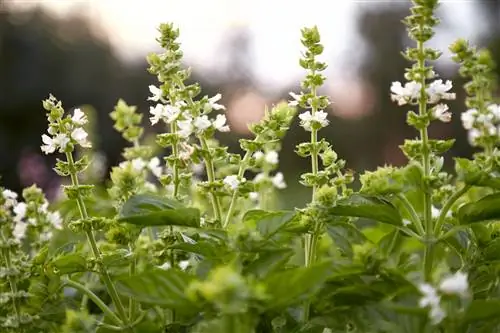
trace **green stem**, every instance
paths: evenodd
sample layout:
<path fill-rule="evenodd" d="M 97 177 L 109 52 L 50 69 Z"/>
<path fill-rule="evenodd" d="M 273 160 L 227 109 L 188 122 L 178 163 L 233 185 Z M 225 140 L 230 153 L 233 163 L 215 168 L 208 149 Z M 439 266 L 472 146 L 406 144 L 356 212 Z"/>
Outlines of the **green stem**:
<path fill-rule="evenodd" d="M 430 281 L 431 277 L 434 257 L 434 232 L 432 214 L 432 202 L 431 193 L 427 183 L 430 175 L 430 157 L 428 131 L 426 126 L 420 130 L 420 135 L 422 143 L 422 157 L 424 185 L 423 201 L 424 207 L 424 213 L 425 241 L 424 266 L 424 273 L 426 281 Z M 419 103 L 419 115 L 423 117 L 427 115 L 427 104 L 426 83 L 426 78 L 423 72 L 425 68 L 425 56 L 424 43 L 420 41 L 417 44 L 419 56 L 418 66 L 422 71 L 420 74 L 420 81 L 421 87 Z"/>
<path fill-rule="evenodd" d="M 64 280 L 64 284 L 77 290 L 81 292 L 95 303 L 103 312 L 110 319 L 117 325 L 122 326 L 123 324 L 122 320 L 101 300 L 98 296 L 85 286 L 75 281 L 70 279 Z"/>
<path fill-rule="evenodd" d="M 137 314 L 138 309 L 138 305 L 139 305 L 133 296 L 129 297 L 129 321 L 133 321 Z M 130 276 L 134 276 L 136 274 L 137 268 L 137 260 L 135 256 L 134 254 L 134 256 L 131 263 L 130 264 L 129 270 Z M 134 252 L 134 248 L 132 244 L 130 247 L 131 247 L 132 253 Z"/>
<path fill-rule="evenodd" d="M 125 325 L 128 325 L 128 319 L 125 310 L 108 271 L 102 262 L 102 256 L 97 244 L 97 242 L 92 228 L 87 228 L 85 232 L 87 239 L 98 266 L 103 281 L 121 319 Z M 88 220 L 88 215 L 87 210 L 83 199 L 79 191 L 77 191 L 76 200 L 80 215 L 83 220 Z M 70 177 L 71 177 L 72 185 L 77 189 L 79 185 L 79 181 L 75 172 L 71 172 Z M 71 153 L 66 153 L 66 157 L 69 165 L 69 170 L 74 170 L 74 161 Z"/>
<path fill-rule="evenodd" d="M 217 194 L 210 190 L 210 195 L 214 213 L 216 220 L 220 223 L 222 220 L 222 210 L 221 206 L 220 199 Z M 204 160 L 207 173 L 207 178 L 210 183 L 215 182 L 215 168 L 211 156 L 209 158 L 205 158 Z M 206 140 L 202 135 L 199 135 L 198 138 L 201 144 L 202 148 L 208 152 L 210 149 Z"/>
<path fill-rule="evenodd" d="M 7 277 L 13 297 L 12 298 L 12 302 L 14 313 L 20 326 L 21 320 L 21 314 L 20 307 L 17 296 L 18 289 L 17 288 L 17 281 L 16 277 L 10 275 Z M 2 252 L 6 265 L 7 271 L 11 271 L 13 267 L 12 268 L 12 263 L 10 255 L 10 248 L 2 248 Z M 6 238 L 2 231 L 1 234 L 3 243 L 6 243 Z M 25 332 L 23 328 L 21 332 Z"/>
<path fill-rule="evenodd" d="M 415 209 L 411 203 L 406 197 L 406 196 L 400 193 L 399 193 L 395 195 L 398 198 L 405 208 L 410 215 L 410 217 L 417 230 L 420 235 L 424 235 L 425 233 L 422 223 Z"/>
<path fill-rule="evenodd" d="M 437 222 L 435 226 L 434 227 L 434 233 L 438 236 L 441 232 L 442 224 L 443 226 L 445 219 L 448 212 L 456 201 L 472 187 L 469 185 L 464 185 L 461 189 L 455 192 L 447 201 L 443 207 L 441 211 Z"/>
<path fill-rule="evenodd" d="M 173 168 L 173 176 L 174 192 L 173 194 L 174 198 L 178 198 L 180 189 L 180 182 L 179 167 L 178 163 L 179 153 L 179 144 L 176 139 L 176 141 L 172 147 L 172 154 L 173 154 L 175 158 Z M 173 135 L 177 133 L 177 125 L 176 121 L 173 121 L 170 125 L 170 131 Z"/>
<path fill-rule="evenodd" d="M 316 221 L 312 233 L 305 236 L 305 267 L 309 267 L 315 262 L 316 258 L 317 244 L 318 242 L 320 226 L 318 221 Z M 311 129 L 311 133 L 310 140 L 312 148 L 311 155 L 311 170 L 313 175 L 316 176 L 318 173 L 318 153 L 317 148 L 318 136 L 317 134 L 318 130 L 313 127 Z M 305 322 L 309 319 L 310 313 L 310 303 L 308 300 L 305 304 L 303 317 Z M 312 190 L 312 202 L 316 201 L 315 200 L 317 190 L 317 186 L 315 183 Z M 317 111 L 317 105 L 313 102 L 311 106 L 311 113 L 313 117 Z M 311 89 L 311 95 L 316 98 L 316 88 L 314 85 Z M 311 74 L 312 75 L 316 74 L 315 73 L 314 69 Z"/>
<path fill-rule="evenodd" d="M 235 208 L 236 201 L 238 192 L 234 191 L 232 195 L 230 204 L 227 212 L 226 217 L 222 226 L 224 230 L 228 225 L 230 221 Z M 252 155 L 252 151 L 246 151 L 246 152 L 240 164 L 238 172 L 238 176 L 239 178 L 243 177 L 244 174 L 248 167 L 248 165 Z M 255 137 L 255 141 L 260 141 L 260 136 Z"/>

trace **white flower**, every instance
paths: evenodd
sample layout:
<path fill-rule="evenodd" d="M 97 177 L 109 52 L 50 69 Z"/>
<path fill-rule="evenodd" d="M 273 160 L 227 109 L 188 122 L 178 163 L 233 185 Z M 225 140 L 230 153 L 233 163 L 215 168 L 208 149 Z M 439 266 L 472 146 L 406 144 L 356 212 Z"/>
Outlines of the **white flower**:
<path fill-rule="evenodd" d="M 191 168 L 194 174 L 199 176 L 203 174 L 205 169 L 205 165 L 202 163 L 196 163 L 198 164 L 193 164 Z"/>
<path fill-rule="evenodd" d="M 162 172 L 162 168 L 160 165 L 160 159 L 157 157 L 153 157 L 149 162 L 147 166 L 148 168 L 153 174 L 154 175 L 159 178 L 160 177 Z"/>
<path fill-rule="evenodd" d="M 446 314 L 440 305 L 440 296 L 437 294 L 437 290 L 429 284 L 424 283 L 418 286 L 420 293 L 421 291 L 422 297 L 419 302 L 419 306 L 422 308 L 430 307 L 429 317 L 434 324 L 436 324 L 442 321 L 446 315 Z"/>
<path fill-rule="evenodd" d="M 279 163 L 279 157 L 277 152 L 275 151 L 270 151 L 266 153 L 265 157 L 265 161 L 270 164 L 272 164 L 274 165 Z"/>
<path fill-rule="evenodd" d="M 225 107 L 222 105 L 215 102 L 219 101 L 222 97 L 220 93 L 208 99 L 209 104 L 212 109 L 215 110 L 225 110 Z"/>
<path fill-rule="evenodd" d="M 18 194 L 10 190 L 6 189 L 2 191 L 2 195 L 5 201 L 4 206 L 7 208 L 13 207 L 17 202 L 16 200 L 18 196 Z"/>
<path fill-rule="evenodd" d="M 207 115 L 201 115 L 203 116 L 198 116 L 193 122 L 193 124 L 197 130 L 201 131 L 205 130 L 211 126 L 211 123 Z"/>
<path fill-rule="evenodd" d="M 429 103 L 434 104 L 432 103 L 437 103 L 440 99 L 451 100 L 455 99 L 455 93 L 451 93 L 447 92 L 452 88 L 452 82 L 448 79 L 444 84 L 442 80 L 436 80 L 427 87 L 426 91 L 429 99 Z"/>
<path fill-rule="evenodd" d="M 479 114 L 476 119 L 477 123 L 481 124 L 485 126 L 491 125 L 492 122 L 494 117 L 493 114 Z"/>
<path fill-rule="evenodd" d="M 433 206 L 431 208 L 431 214 L 433 218 L 438 218 L 440 215 L 441 210 L 440 212 L 440 210 Z"/>
<path fill-rule="evenodd" d="M 289 92 L 289 95 L 294 99 L 291 101 L 289 101 L 288 105 L 291 106 L 298 106 L 300 101 L 302 98 L 302 94 L 296 94 L 293 92 Z"/>
<path fill-rule="evenodd" d="M 47 213 L 47 219 L 51 224 L 54 228 L 59 230 L 62 229 L 62 219 L 60 213 L 57 211 L 53 212 L 51 212 Z"/>
<path fill-rule="evenodd" d="M 56 149 L 60 148 L 61 151 L 65 151 L 66 147 L 70 140 L 66 134 L 60 133 L 53 138 L 52 138 L 47 135 L 46 134 L 42 135 L 42 140 L 44 144 L 44 145 L 41 146 L 41 150 L 46 154 L 50 154 L 55 152 Z"/>
<path fill-rule="evenodd" d="M 189 119 L 177 121 L 177 124 L 179 128 L 178 134 L 185 138 L 189 137 L 192 133 L 194 129 L 191 118 L 187 118 Z"/>
<path fill-rule="evenodd" d="M 279 189 L 283 189 L 287 187 L 287 186 L 284 180 L 284 175 L 280 172 L 279 172 L 275 174 L 275 175 L 271 180 L 274 186 Z"/>
<path fill-rule="evenodd" d="M 411 221 L 407 219 L 403 219 L 403 221 L 402 221 L 404 226 L 407 226 L 411 224 L 412 222 Z"/>
<path fill-rule="evenodd" d="M 474 128 L 472 128 L 468 133 L 468 138 L 469 142 L 471 145 L 475 145 L 476 144 L 476 140 L 481 136 L 481 132 L 478 130 Z"/>
<path fill-rule="evenodd" d="M 38 212 L 44 214 L 46 214 L 48 212 L 48 208 L 49 204 L 48 201 L 45 200 L 43 204 L 38 207 Z"/>
<path fill-rule="evenodd" d="M 148 97 L 148 101 L 149 100 L 157 102 L 161 99 L 162 95 L 162 90 L 159 88 L 153 85 L 150 85 L 149 88 L 150 93 L 154 96 Z"/>
<path fill-rule="evenodd" d="M 500 105 L 496 104 L 490 104 L 487 109 L 489 110 L 494 117 L 496 121 L 499 121 L 500 119 Z"/>
<path fill-rule="evenodd" d="M 159 266 L 156 266 L 159 268 L 163 270 L 167 270 L 171 268 L 171 266 L 169 262 L 165 262 L 165 263 Z"/>
<path fill-rule="evenodd" d="M 80 126 L 85 125 L 88 121 L 87 116 L 78 108 L 77 107 L 74 111 L 74 113 L 71 119 L 72 119 L 73 124 Z"/>
<path fill-rule="evenodd" d="M 447 105 L 443 104 L 439 104 L 434 108 L 433 115 L 433 116 L 443 122 L 450 122 L 451 120 L 452 114 L 447 110 L 449 109 Z"/>
<path fill-rule="evenodd" d="M 253 201 L 258 201 L 259 197 L 259 196 L 258 192 L 250 192 L 249 194 L 249 198 Z"/>
<path fill-rule="evenodd" d="M 150 114 L 154 115 L 152 116 L 154 117 L 150 117 L 151 124 L 154 125 L 158 123 L 164 116 L 164 107 L 162 104 L 158 104 L 154 107 L 150 107 Z"/>
<path fill-rule="evenodd" d="M 254 183 L 259 183 L 266 179 L 266 175 L 264 173 L 260 173 L 256 175 L 253 180 Z"/>
<path fill-rule="evenodd" d="M 157 104 L 155 107 L 150 107 L 150 113 L 154 116 L 149 118 L 153 126 L 160 121 L 158 120 L 163 120 L 168 124 L 172 123 L 180 115 L 181 111 L 179 107 L 177 106 Z"/>
<path fill-rule="evenodd" d="M 420 96 L 421 90 L 421 84 L 414 81 L 407 82 L 403 87 L 400 82 L 396 81 L 397 82 L 393 82 L 390 89 L 392 93 L 391 95 L 391 99 L 398 102 L 398 105 L 404 105 L 411 101 L 415 100 Z"/>
<path fill-rule="evenodd" d="M 223 183 L 228 186 L 233 190 L 236 190 L 241 183 L 245 181 L 245 178 L 242 178 L 241 181 L 237 175 L 229 175 L 224 178 Z"/>
<path fill-rule="evenodd" d="M 478 113 L 477 109 L 470 109 L 465 112 L 461 114 L 461 119 L 463 127 L 467 130 L 471 130 L 472 129 Z"/>
<path fill-rule="evenodd" d="M 27 224 L 23 222 L 16 222 L 14 228 L 12 232 L 14 237 L 18 242 L 22 240 L 25 236 L 27 228 Z"/>
<path fill-rule="evenodd" d="M 146 166 L 147 165 L 145 161 L 142 159 L 140 158 L 136 158 L 131 161 L 133 169 L 139 172 L 143 170 Z"/>
<path fill-rule="evenodd" d="M 442 280 L 439 286 L 439 290 L 447 294 L 453 294 L 458 295 L 464 297 L 468 294 L 468 279 L 467 274 L 459 271 L 454 274 Z"/>
<path fill-rule="evenodd" d="M 431 310 L 429 314 L 430 319 L 433 324 L 438 324 L 446 317 L 446 313 L 442 307 L 440 306 L 433 306 L 435 307 L 431 307 Z"/>
<path fill-rule="evenodd" d="M 321 128 L 327 126 L 329 122 L 326 118 L 327 118 L 327 113 L 323 111 L 317 111 L 313 116 L 310 111 L 307 111 L 299 115 L 299 119 L 301 120 L 301 126 L 307 131 L 312 131 L 312 123 L 319 124 Z"/>
<path fill-rule="evenodd" d="M 230 130 L 229 126 L 226 123 L 227 120 L 225 115 L 220 114 L 218 115 L 217 115 L 215 120 L 213 121 L 213 125 L 215 129 L 220 131 L 221 132 L 229 132 Z"/>
<path fill-rule="evenodd" d="M 259 160 L 263 158 L 264 157 L 264 153 L 261 151 L 256 151 L 253 155 L 253 156 L 255 160 Z"/>
<path fill-rule="evenodd" d="M 21 202 L 17 204 L 13 209 L 15 215 L 14 220 L 17 222 L 19 222 L 25 218 L 27 210 L 27 204 L 23 202 Z"/>
<path fill-rule="evenodd" d="M 89 148 L 91 147 L 91 143 L 87 141 L 88 133 L 82 128 L 75 128 L 71 133 L 71 138 L 75 140 L 80 146 L 85 148 Z"/>
<path fill-rule="evenodd" d="M 178 265 L 181 270 L 185 270 L 187 269 L 189 265 L 189 261 L 187 260 L 181 260 L 183 261 L 179 261 Z"/>

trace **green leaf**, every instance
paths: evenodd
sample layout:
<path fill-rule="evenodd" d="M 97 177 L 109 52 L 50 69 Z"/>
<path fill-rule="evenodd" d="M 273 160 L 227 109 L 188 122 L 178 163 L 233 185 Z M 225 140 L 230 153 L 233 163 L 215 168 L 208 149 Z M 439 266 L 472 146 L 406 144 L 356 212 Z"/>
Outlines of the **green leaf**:
<path fill-rule="evenodd" d="M 402 226 L 402 218 L 399 212 L 393 204 L 383 198 L 359 194 L 355 194 L 345 199 L 339 200 L 335 206 L 329 209 L 329 213 L 334 216 L 345 216 L 360 217 L 375 220 L 384 223 L 400 226 Z"/>
<path fill-rule="evenodd" d="M 250 210 L 244 215 L 243 219 L 244 223 L 254 224 L 259 232 L 263 237 L 269 238 L 281 229 L 284 225 L 292 220 L 295 216 L 295 212 L 291 211 L 282 211 L 270 212 L 262 210 Z"/>
<path fill-rule="evenodd" d="M 54 268 L 55 273 L 62 275 L 65 274 L 70 274 L 78 272 L 84 272 L 88 270 L 87 265 L 87 259 L 81 255 L 73 253 L 75 254 L 71 254 L 63 255 L 58 257 L 52 261 L 52 265 Z"/>
<path fill-rule="evenodd" d="M 193 244 L 191 243 L 179 243 L 172 245 L 167 248 L 174 249 L 183 251 L 199 255 L 208 258 L 216 258 L 221 255 L 220 250 L 217 245 L 213 242 L 207 241 L 200 241 Z"/>
<path fill-rule="evenodd" d="M 500 316 L 500 300 L 496 299 L 487 300 L 483 300 L 477 299 L 479 300 L 473 300 L 465 312 L 464 317 L 464 321 L 469 322 L 479 321 L 484 320 L 495 319 Z"/>
<path fill-rule="evenodd" d="M 191 333 L 252 333 L 256 332 L 255 328 L 256 324 L 256 320 L 249 314 L 233 314 L 231 315 L 224 315 L 218 318 L 210 320 L 202 321 L 192 329 Z"/>
<path fill-rule="evenodd" d="M 142 226 L 151 226 L 166 225 L 175 226 L 200 227 L 200 213 L 198 209 L 194 208 L 184 208 L 180 202 L 154 195 L 133 195 L 122 207 L 118 221 L 129 223 Z"/>
<path fill-rule="evenodd" d="M 353 256 L 352 244 L 360 244 L 368 241 L 364 234 L 353 225 L 346 222 L 336 222 L 327 225 L 327 232 L 335 244 L 346 256 L 351 257 Z"/>
<path fill-rule="evenodd" d="M 469 185 L 475 186 L 495 188 L 496 189 L 500 189 L 500 175 L 492 172 L 488 173 L 479 165 L 475 161 L 463 158 L 455 158 L 455 168 L 457 173 L 458 179 L 464 182 Z"/>
<path fill-rule="evenodd" d="M 458 210 L 458 218 L 461 224 L 468 224 L 492 220 L 500 219 L 500 193 L 495 193 L 497 194 L 488 195 L 477 201 L 472 203 L 466 204 Z"/>
<path fill-rule="evenodd" d="M 173 269 L 165 270 L 156 269 L 116 281 L 118 292 L 124 296 L 131 297 L 138 301 L 152 305 L 157 305 L 174 309 L 177 311 L 185 313 L 193 313 L 198 311 L 197 304 L 192 302 L 186 295 L 185 291 L 188 286 L 195 277 L 179 270 Z"/>
<path fill-rule="evenodd" d="M 276 270 L 289 260 L 289 258 L 295 253 L 290 249 L 278 249 L 280 250 L 259 253 L 259 258 L 249 264 L 244 270 L 245 274 L 252 274 L 258 277 L 263 277 Z"/>
<path fill-rule="evenodd" d="M 310 297 L 319 289 L 329 276 L 332 270 L 332 263 L 328 262 L 322 262 L 309 267 L 301 267 L 287 270 L 273 274 L 264 280 L 266 287 L 266 291 L 269 297 L 267 305 L 267 309 L 275 309 L 284 308 L 293 304 L 297 304 Z"/>

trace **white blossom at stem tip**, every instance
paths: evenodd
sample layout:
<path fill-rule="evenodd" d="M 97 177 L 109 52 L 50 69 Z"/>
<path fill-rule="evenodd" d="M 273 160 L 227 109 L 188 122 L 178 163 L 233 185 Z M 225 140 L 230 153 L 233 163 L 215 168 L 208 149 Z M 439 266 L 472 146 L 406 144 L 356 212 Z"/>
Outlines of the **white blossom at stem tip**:
<path fill-rule="evenodd" d="M 71 118 L 74 125 L 81 126 L 85 125 L 88 121 L 87 116 L 78 108 L 76 108 L 72 117 L 73 118 Z"/>
<path fill-rule="evenodd" d="M 229 187 L 233 190 L 236 190 L 242 182 L 245 182 L 246 180 L 245 178 L 241 178 L 241 181 L 240 178 L 236 175 L 229 175 L 224 178 L 223 183 Z"/>

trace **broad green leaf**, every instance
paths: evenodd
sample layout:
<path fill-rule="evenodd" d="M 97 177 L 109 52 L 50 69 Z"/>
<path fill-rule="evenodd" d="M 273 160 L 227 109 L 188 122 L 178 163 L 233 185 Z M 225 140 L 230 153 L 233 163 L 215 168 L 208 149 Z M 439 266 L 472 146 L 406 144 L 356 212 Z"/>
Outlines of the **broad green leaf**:
<path fill-rule="evenodd" d="M 477 299 L 479 300 L 473 300 L 469 306 L 466 310 L 464 316 L 464 321 L 471 322 L 492 319 L 500 317 L 500 299 L 483 300 Z"/>
<path fill-rule="evenodd" d="M 197 305 L 186 296 L 185 291 L 190 283 L 195 277 L 179 270 L 173 269 L 163 270 L 155 269 L 117 281 L 117 288 L 120 294 L 128 297 L 132 297 L 138 301 L 146 304 L 163 306 L 174 309 L 179 312 L 192 313 L 198 310 Z"/>
<path fill-rule="evenodd" d="M 322 262 L 309 267 L 299 267 L 272 274 L 268 278 L 264 280 L 266 291 L 269 297 L 267 304 L 267 309 L 275 309 L 284 308 L 302 301 L 312 296 L 322 285 L 328 278 L 332 270 L 332 262 Z"/>
<path fill-rule="evenodd" d="M 165 225 L 176 226 L 199 227 L 200 219 L 200 214 L 199 209 L 182 207 L 182 204 L 176 201 L 154 195 L 134 195 L 126 202 L 120 212 L 120 216 L 118 220 L 124 222 L 142 226 L 152 226 Z"/>
<path fill-rule="evenodd" d="M 183 251 L 199 255 L 208 258 L 215 258 L 221 255 L 219 250 L 218 245 L 213 242 L 207 241 L 199 241 L 193 244 L 189 243 L 179 243 L 172 245 L 167 248 L 174 249 Z M 225 249 L 220 249 L 223 250 Z"/>
<path fill-rule="evenodd" d="M 355 194 L 345 199 L 339 200 L 335 206 L 329 209 L 329 213 L 334 216 L 348 216 L 365 218 L 375 220 L 384 223 L 400 226 L 402 226 L 402 218 L 399 212 L 393 204 L 386 200 L 380 197 L 370 196 L 359 194 Z"/>
<path fill-rule="evenodd" d="M 347 257 L 352 257 L 353 253 L 352 246 L 354 244 L 361 244 L 367 240 L 363 233 L 359 230 L 353 225 L 346 222 L 335 222 L 327 225 L 327 233 L 332 239 L 336 247 L 338 247 Z"/>
<path fill-rule="evenodd" d="M 475 202 L 469 203 L 461 207 L 458 211 L 458 218 L 461 224 L 468 224 L 499 219 L 500 219 L 500 192 L 495 194 L 489 195 Z"/>
<path fill-rule="evenodd" d="M 295 216 L 295 212 L 291 211 L 282 211 L 270 212 L 262 210 L 250 210 L 244 215 L 243 219 L 244 223 L 248 223 L 253 224 L 262 236 L 267 238 L 270 237 L 281 229 L 284 225 L 292 220 Z"/>
<path fill-rule="evenodd" d="M 51 264 L 54 268 L 55 273 L 62 275 L 65 274 L 70 274 L 78 272 L 83 272 L 88 270 L 87 265 L 87 259 L 83 256 L 79 254 L 74 253 L 72 254 L 63 255 L 53 260 Z"/>
<path fill-rule="evenodd" d="M 290 249 L 285 248 L 275 251 L 263 252 L 259 253 L 259 258 L 249 264 L 243 271 L 247 274 L 252 274 L 258 277 L 263 277 L 276 270 L 285 263 L 287 262 L 294 252 Z"/>

